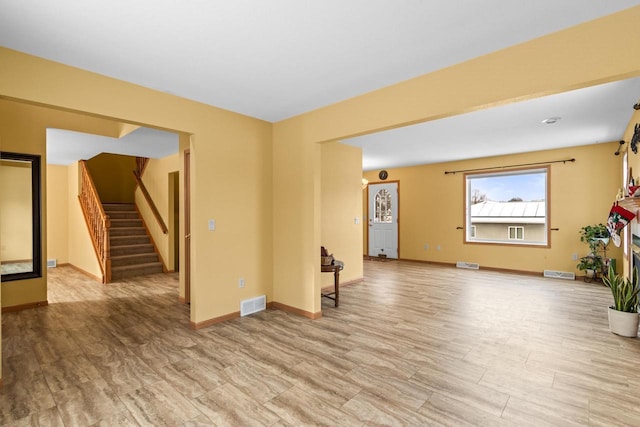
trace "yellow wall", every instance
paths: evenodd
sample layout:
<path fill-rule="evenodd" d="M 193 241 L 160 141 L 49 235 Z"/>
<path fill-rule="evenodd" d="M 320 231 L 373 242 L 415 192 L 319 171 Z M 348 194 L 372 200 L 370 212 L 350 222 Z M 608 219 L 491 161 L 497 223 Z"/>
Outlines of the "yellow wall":
<path fill-rule="evenodd" d="M 47 259 L 57 259 L 58 264 L 70 264 L 84 271 L 100 281 L 102 274 L 100 267 L 82 211 L 78 198 L 79 192 L 79 163 L 75 162 L 68 166 L 56 165 L 47 165 L 47 220 L 48 230 Z"/>
<path fill-rule="evenodd" d="M 108 153 L 102 153 L 86 161 L 88 167 L 102 203 L 134 203 L 134 192 L 136 187 L 134 178 L 132 173 L 136 168 L 136 158 L 133 156 L 127 156 Z"/>
<path fill-rule="evenodd" d="M 271 299 L 311 313 L 319 313 L 321 281 L 317 251 L 321 243 L 321 148 L 317 143 L 457 114 L 491 106 L 640 75 L 640 62 L 635 41 L 627 32 L 640 20 L 640 6 L 613 15 L 460 64 L 271 125 L 265 122 L 2 48 L 0 52 L 0 97 L 16 99 L 190 134 L 192 165 L 192 292 L 191 321 L 198 322 L 237 311 L 240 299 L 266 293 Z M 207 231 L 207 219 L 217 220 L 217 231 Z M 246 289 L 237 289 L 238 277 L 247 279 Z"/>
<path fill-rule="evenodd" d="M 47 251 L 46 255 L 47 259 L 56 259 L 58 264 L 64 264 L 69 262 L 68 251 L 68 222 L 69 200 L 68 170 L 67 166 L 57 165 L 46 165 L 47 173 L 46 192 L 48 196 L 47 199 Z"/>
<path fill-rule="evenodd" d="M 606 222 L 610 208 L 620 185 L 621 167 L 621 158 L 613 155 L 619 143 L 609 143 L 473 160 L 393 169 L 388 169 L 390 180 L 399 180 L 400 197 L 399 228 L 400 258 L 405 259 L 452 263 L 459 261 L 476 262 L 483 267 L 510 269 L 539 273 L 547 269 L 582 273 L 575 268 L 578 261 L 572 259 L 573 254 L 585 256 L 589 248 L 578 239 L 581 226 Z M 465 225 L 463 191 L 464 173 L 444 175 L 445 171 L 481 168 L 537 162 L 544 162 L 574 158 L 576 163 L 552 164 L 550 171 L 550 227 L 560 229 L 550 233 L 551 248 L 533 247 L 516 247 L 508 245 L 463 244 L 463 230 L 456 229 Z M 611 244 L 607 255 L 621 261 L 621 251 Z M 377 171 L 366 172 L 364 176 L 372 182 L 377 180 Z"/>
<path fill-rule="evenodd" d="M 271 228 L 273 211 L 272 182 L 272 127 L 270 123 L 102 76 L 0 47 L 0 96 L 54 107 L 65 110 L 85 112 L 93 116 L 190 134 L 189 146 L 192 160 L 192 239 L 191 320 L 196 323 L 239 311 L 240 300 L 263 294 L 272 300 L 272 237 Z M 216 219 L 217 231 L 207 231 L 207 219 Z M 238 280 L 242 276 L 246 281 L 245 289 L 238 289 Z M 72 248 L 70 244 L 69 257 L 72 263 Z"/>
<path fill-rule="evenodd" d="M 361 181 L 362 149 L 334 142 L 321 145 L 322 176 L 321 185 L 321 207 L 322 229 L 321 241 L 323 246 L 338 259 L 345 263 L 345 267 L 340 276 L 340 283 L 363 279 L 363 261 L 360 243 L 362 239 L 362 229 L 360 223 L 356 224 L 355 218 L 361 221 L 362 190 Z M 333 274 L 322 274 L 322 287 L 333 285 Z"/>
<path fill-rule="evenodd" d="M 38 126 L 37 118 L 32 114 L 33 110 L 27 108 L 17 111 L 13 108 L 13 103 L 0 100 L 0 137 L 2 141 L 2 151 L 41 155 L 41 189 L 45 189 L 46 177 L 45 159 L 46 154 L 45 143 L 45 129 Z M 46 249 L 47 240 L 46 209 L 43 207 L 41 218 L 43 237 L 41 241 L 42 263 L 41 270 L 43 275 L 41 278 L 29 279 L 2 283 L 2 307 L 20 305 L 47 300 L 46 293 Z M 42 196 L 42 207 L 46 198 L 44 190 Z"/>
<path fill-rule="evenodd" d="M 142 179 L 167 228 L 174 225 L 170 223 L 169 200 L 169 173 L 180 170 L 180 157 L 177 152 L 176 154 L 160 159 L 150 159 L 145 169 Z M 151 234 L 163 261 L 168 270 L 175 270 L 174 261 L 172 256 L 170 256 L 171 251 L 169 237 L 169 233 L 165 234 L 162 231 L 140 188 L 137 188 L 135 192 L 135 202 Z"/>
<path fill-rule="evenodd" d="M 317 314 L 320 302 L 314 297 L 319 293 L 321 281 L 316 264 L 317 248 L 320 243 L 320 213 L 316 208 L 319 202 L 317 182 L 319 178 L 316 143 L 333 140 L 445 117 L 503 104 L 640 75 L 640 57 L 637 53 L 637 42 L 627 33 L 640 19 L 640 6 L 555 33 L 369 93 L 274 124 L 274 226 L 274 294 L 276 300 Z M 440 191 L 441 200 L 446 200 L 452 193 Z M 480 262 L 486 265 L 493 262 L 480 257 Z M 570 259 L 566 265 L 575 265 Z M 542 259 L 535 264 L 543 265 Z"/>
<path fill-rule="evenodd" d="M 102 276 L 100 265 L 97 257 L 78 197 L 80 190 L 79 182 L 80 172 L 79 163 L 75 162 L 67 167 L 68 179 L 68 188 L 67 192 L 68 196 L 67 204 L 68 224 L 68 255 L 69 263 L 100 280 Z"/>
<path fill-rule="evenodd" d="M 42 268 L 43 276 L 39 278 L 2 283 L 1 290 L 2 297 L 1 302 L 2 307 L 6 307 L 46 301 L 47 297 L 46 285 L 47 275 L 46 265 L 48 241 L 47 191 L 46 184 L 48 177 L 46 165 L 46 128 L 51 127 L 100 134 L 114 137 L 118 135 L 119 129 L 117 122 L 107 121 L 94 117 L 82 116 L 69 112 L 54 110 L 26 104 L 9 101 L 4 98 L 7 93 L 4 87 L 0 91 L 0 140 L 2 151 L 41 155 L 41 187 L 42 191 L 41 210 L 42 232 Z M 29 84 L 30 77 L 22 76 L 25 85 Z M 9 64 L 1 51 L 3 66 Z M 3 84 L 8 82 L 0 78 Z M 40 75 L 40 71 L 36 71 L 36 75 Z"/>
<path fill-rule="evenodd" d="M 0 229 L 3 235 L 3 243 L 0 249 L 0 258 L 4 261 L 14 261 L 18 262 L 32 259 L 33 254 L 32 241 L 32 190 L 31 186 L 32 172 L 30 165 L 22 162 L 10 161 L 0 161 L 0 193 L 2 197 L 0 201 Z"/>

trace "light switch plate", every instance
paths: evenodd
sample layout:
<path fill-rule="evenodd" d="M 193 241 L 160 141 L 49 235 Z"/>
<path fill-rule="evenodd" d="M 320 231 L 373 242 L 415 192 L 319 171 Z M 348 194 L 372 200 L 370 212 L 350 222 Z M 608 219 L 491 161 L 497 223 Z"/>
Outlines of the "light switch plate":
<path fill-rule="evenodd" d="M 208 228 L 210 231 L 214 231 L 215 229 L 215 221 L 214 219 L 210 219 L 209 221 L 208 219 Z"/>

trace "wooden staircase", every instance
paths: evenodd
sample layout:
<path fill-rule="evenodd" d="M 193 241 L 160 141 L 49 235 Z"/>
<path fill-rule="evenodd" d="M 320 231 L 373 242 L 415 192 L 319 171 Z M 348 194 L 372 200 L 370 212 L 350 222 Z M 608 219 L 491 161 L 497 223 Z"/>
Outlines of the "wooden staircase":
<path fill-rule="evenodd" d="M 112 281 L 135 276 L 163 273 L 163 266 L 156 252 L 149 236 L 136 209 L 134 204 L 103 204 L 104 213 L 110 218 L 109 243 L 111 266 L 111 272 L 110 277 Z"/>

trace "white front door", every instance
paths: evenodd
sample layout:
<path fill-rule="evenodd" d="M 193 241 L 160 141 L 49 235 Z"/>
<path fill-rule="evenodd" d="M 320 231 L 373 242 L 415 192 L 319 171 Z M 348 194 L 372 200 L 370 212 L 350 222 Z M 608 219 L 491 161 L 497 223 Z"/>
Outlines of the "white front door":
<path fill-rule="evenodd" d="M 368 188 L 369 200 L 368 199 L 369 207 L 369 245 L 368 252 L 369 256 L 376 257 L 380 255 L 386 255 L 387 258 L 398 259 L 398 183 L 384 183 L 382 184 L 370 184 Z"/>

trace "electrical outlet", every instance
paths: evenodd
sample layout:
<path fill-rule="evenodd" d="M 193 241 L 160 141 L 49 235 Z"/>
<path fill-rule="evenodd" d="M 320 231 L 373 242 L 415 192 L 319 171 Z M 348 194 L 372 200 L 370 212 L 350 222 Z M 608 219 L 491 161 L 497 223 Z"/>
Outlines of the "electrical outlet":
<path fill-rule="evenodd" d="M 244 288 L 245 286 L 245 280 L 244 278 L 240 278 L 238 284 L 239 288 Z"/>
<path fill-rule="evenodd" d="M 441 250 L 441 245 L 437 245 L 437 249 L 436 247 L 437 251 L 439 251 Z"/>
<path fill-rule="evenodd" d="M 572 260 L 577 261 L 578 259 L 578 255 L 577 253 L 573 253 L 572 256 Z"/>
<path fill-rule="evenodd" d="M 425 251 L 427 251 L 429 247 L 429 246 L 426 242 L 423 247 Z"/>

